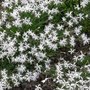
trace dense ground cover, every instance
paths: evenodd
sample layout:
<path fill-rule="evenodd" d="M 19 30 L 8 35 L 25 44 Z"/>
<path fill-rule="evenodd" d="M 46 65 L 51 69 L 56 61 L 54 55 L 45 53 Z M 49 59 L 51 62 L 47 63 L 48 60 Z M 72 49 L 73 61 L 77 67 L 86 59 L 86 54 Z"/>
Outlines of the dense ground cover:
<path fill-rule="evenodd" d="M 89 90 L 90 88 L 90 1 L 88 0 L 5 0 L 1 2 L 0 27 L 0 90 L 8 89 L 21 90 L 83 90 L 81 89 Z M 16 88 L 11 88 L 14 87 Z"/>

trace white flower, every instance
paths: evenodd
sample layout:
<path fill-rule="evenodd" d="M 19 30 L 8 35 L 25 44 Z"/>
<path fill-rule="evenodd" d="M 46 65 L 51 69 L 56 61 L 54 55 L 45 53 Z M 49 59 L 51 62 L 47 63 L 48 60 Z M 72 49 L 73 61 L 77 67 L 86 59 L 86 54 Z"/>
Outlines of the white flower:
<path fill-rule="evenodd" d="M 24 18 L 23 21 L 23 23 L 27 25 L 31 25 L 32 24 L 30 18 Z"/>
<path fill-rule="evenodd" d="M 90 2 L 89 0 L 82 0 L 81 3 L 81 5 L 83 8 L 87 6 L 86 5 Z"/>
<path fill-rule="evenodd" d="M 68 52 L 71 54 L 73 54 L 75 51 L 75 49 L 70 49 Z"/>
<path fill-rule="evenodd" d="M 35 15 L 36 17 L 40 18 L 40 14 L 41 15 L 38 11 Z"/>
<path fill-rule="evenodd" d="M 78 24 L 79 23 L 78 18 L 79 17 L 72 17 L 72 19 L 73 23 Z"/>
<path fill-rule="evenodd" d="M 23 26 L 22 25 L 21 21 L 18 17 L 16 20 L 12 22 L 14 26 L 19 27 Z"/>
<path fill-rule="evenodd" d="M 68 27 L 71 27 L 73 26 L 73 23 L 70 19 L 69 22 L 66 23 L 70 26 Z"/>
<path fill-rule="evenodd" d="M 78 35 L 81 33 L 82 27 L 83 26 L 78 26 L 80 27 L 76 27 L 74 30 L 75 34 Z"/>
<path fill-rule="evenodd" d="M 21 45 L 19 47 L 19 51 L 22 52 L 25 50 L 24 45 L 23 47 L 23 43 L 18 44 Z"/>
<path fill-rule="evenodd" d="M 10 2 L 6 1 L 4 2 L 2 2 L 2 6 L 5 8 L 9 6 Z"/>
<path fill-rule="evenodd" d="M 32 47 L 31 48 L 31 53 L 34 54 L 37 52 L 37 48 L 38 47 L 34 46 Z"/>
<path fill-rule="evenodd" d="M 15 34 L 16 36 L 20 36 L 20 32 L 16 32 Z"/>
<path fill-rule="evenodd" d="M 65 23 L 66 19 L 65 16 L 64 18 L 63 16 L 62 19 Z"/>
<path fill-rule="evenodd" d="M 85 56 L 81 50 L 79 57 L 80 60 L 83 60 Z"/>
<path fill-rule="evenodd" d="M 39 76 L 40 73 L 38 72 L 34 72 L 32 76 L 31 75 L 31 80 L 36 81 L 36 80 Z"/>
<path fill-rule="evenodd" d="M 81 37 L 83 41 L 84 46 L 85 44 L 89 44 L 90 42 L 90 38 L 86 37 L 88 36 L 84 34 L 82 34 Z"/>
<path fill-rule="evenodd" d="M 59 25 L 58 23 L 57 28 L 59 30 L 63 30 L 64 26 L 63 25 Z"/>
<path fill-rule="evenodd" d="M 35 66 L 36 71 L 41 72 L 41 70 L 42 66 L 37 63 Z"/>
<path fill-rule="evenodd" d="M 65 46 L 67 43 L 67 39 L 66 38 L 62 38 L 64 39 L 60 40 L 59 44 L 62 46 Z"/>
<path fill-rule="evenodd" d="M 0 82 L 0 90 L 4 90 L 2 82 Z"/>
<path fill-rule="evenodd" d="M 43 50 L 44 48 L 45 47 L 41 44 L 38 46 L 40 50 Z"/>
<path fill-rule="evenodd" d="M 36 87 L 35 90 L 42 90 L 40 83 L 39 85 L 34 86 Z"/>
<path fill-rule="evenodd" d="M 73 59 L 76 61 L 79 60 L 79 57 L 74 55 Z"/>
<path fill-rule="evenodd" d="M 80 13 L 79 12 L 78 17 L 80 21 L 84 19 L 83 14 L 84 13 Z"/>
<path fill-rule="evenodd" d="M 12 13 L 9 14 L 15 19 L 20 20 L 18 17 L 20 17 L 19 14 L 18 10 L 16 9 L 14 9 Z"/>
<path fill-rule="evenodd" d="M 19 1 L 17 0 L 15 0 L 15 4 L 17 5 Z"/>
<path fill-rule="evenodd" d="M 18 72 L 24 73 L 22 72 L 24 72 L 26 68 L 25 65 L 21 64 L 23 65 L 19 65 L 17 68 Z"/>
<path fill-rule="evenodd" d="M 49 15 L 48 20 L 52 20 L 53 18 L 53 16 Z"/>
<path fill-rule="evenodd" d="M 22 54 L 20 55 L 15 58 L 14 57 L 12 61 L 15 62 L 25 63 L 25 62 L 27 59 L 27 55 Z"/>
<path fill-rule="evenodd" d="M 45 79 L 40 82 L 44 83 L 50 78 L 45 78 Z"/>
<path fill-rule="evenodd" d="M 60 80 L 63 76 L 62 66 L 59 62 L 56 66 L 57 79 L 58 81 L 56 82 L 59 82 L 59 78 Z"/>
<path fill-rule="evenodd" d="M 66 15 L 66 17 L 72 17 L 72 10 L 71 12 L 67 12 Z"/>
<path fill-rule="evenodd" d="M 65 30 L 64 34 L 66 37 L 70 35 L 70 32 L 69 31 Z"/>
<path fill-rule="evenodd" d="M 76 5 L 75 9 L 80 10 L 80 9 L 79 5 Z"/>
<path fill-rule="evenodd" d="M 7 22 L 6 26 L 9 30 L 11 27 L 12 26 L 8 23 Z"/>
<path fill-rule="evenodd" d="M 71 36 L 70 39 L 70 45 L 74 47 L 75 45 L 75 40 L 74 36 Z"/>
<path fill-rule="evenodd" d="M 7 71 L 8 70 L 5 69 L 1 70 L 1 78 L 2 76 L 1 81 L 2 83 L 4 88 L 8 87 L 7 86 L 7 81 L 9 78 L 7 72 Z"/>

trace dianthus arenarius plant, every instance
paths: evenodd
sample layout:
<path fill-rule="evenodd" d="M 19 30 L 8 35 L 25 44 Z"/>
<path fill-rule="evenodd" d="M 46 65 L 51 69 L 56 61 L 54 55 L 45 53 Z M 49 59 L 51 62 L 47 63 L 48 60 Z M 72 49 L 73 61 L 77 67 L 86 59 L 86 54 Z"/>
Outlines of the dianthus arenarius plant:
<path fill-rule="evenodd" d="M 0 21 L 0 90 L 3 90 L 7 88 L 9 89 L 13 87 L 17 86 L 21 83 L 25 82 L 37 81 L 37 80 L 42 73 L 46 75 L 46 76 L 43 80 L 39 81 L 38 85 L 35 86 L 35 90 L 45 90 L 42 87 L 41 83 L 45 83 L 47 80 L 52 79 L 54 84 L 53 90 L 83 90 L 81 89 L 89 90 L 90 88 L 90 11 L 89 2 L 90 0 L 5 0 L 1 2 Z"/>

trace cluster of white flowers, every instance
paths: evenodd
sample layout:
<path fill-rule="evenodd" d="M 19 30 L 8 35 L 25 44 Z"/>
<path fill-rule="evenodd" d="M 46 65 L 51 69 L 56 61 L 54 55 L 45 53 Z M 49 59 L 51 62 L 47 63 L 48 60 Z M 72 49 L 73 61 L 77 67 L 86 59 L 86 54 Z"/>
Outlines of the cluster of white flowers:
<path fill-rule="evenodd" d="M 53 80 L 54 84 L 55 82 L 56 88 L 52 90 L 83 90 L 81 89 L 89 90 L 90 88 L 89 84 L 90 82 L 90 63 L 87 58 L 87 56 L 90 60 L 89 52 L 90 53 L 89 49 L 90 47 L 90 39 L 89 35 L 84 32 L 84 28 L 85 26 L 80 22 L 83 22 L 88 19 L 88 14 L 85 14 L 82 10 L 88 5 L 89 1 L 90 0 L 81 0 L 80 3 L 80 7 L 77 3 L 73 6 L 73 10 L 68 9 L 67 5 L 67 1 L 59 0 L 4 0 L 2 3 L 2 8 L 0 20 L 0 66 L 0 90 L 3 90 L 7 88 L 9 89 L 13 87 L 14 86 L 19 86 L 20 82 L 26 81 L 30 82 L 31 81 L 36 81 L 39 77 L 41 73 L 43 73 L 47 74 L 47 71 L 51 71 L 51 67 L 55 67 L 55 71 Z M 59 49 L 59 59 L 57 63 L 54 63 L 51 57 L 53 57 L 52 53 L 54 52 L 54 53 L 58 51 Z M 43 90 L 41 84 L 37 84 L 35 88 L 35 90 Z M 45 83 L 48 79 L 46 76 L 45 80 L 41 80 L 41 82 Z M 64 48 L 68 48 L 66 49 L 64 51 Z"/>

